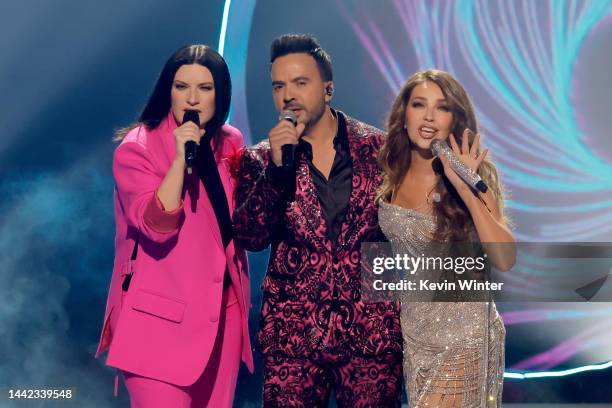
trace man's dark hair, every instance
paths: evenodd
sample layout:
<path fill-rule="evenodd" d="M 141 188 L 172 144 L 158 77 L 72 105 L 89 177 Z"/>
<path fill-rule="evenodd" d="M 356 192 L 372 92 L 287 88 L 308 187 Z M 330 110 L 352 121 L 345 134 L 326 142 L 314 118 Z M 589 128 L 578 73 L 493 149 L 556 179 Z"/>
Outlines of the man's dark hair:
<path fill-rule="evenodd" d="M 323 81 L 333 81 L 332 65 L 330 56 L 319 44 L 316 38 L 307 34 L 286 34 L 276 38 L 272 43 L 270 54 L 270 61 L 271 65 L 277 58 L 290 54 L 299 53 L 305 53 L 313 57 L 317 64 L 321 77 Z"/>

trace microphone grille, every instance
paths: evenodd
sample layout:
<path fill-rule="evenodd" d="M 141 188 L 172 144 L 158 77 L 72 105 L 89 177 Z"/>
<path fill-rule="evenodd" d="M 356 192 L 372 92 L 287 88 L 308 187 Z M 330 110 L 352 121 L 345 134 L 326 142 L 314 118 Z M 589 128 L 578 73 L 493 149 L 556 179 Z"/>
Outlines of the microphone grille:
<path fill-rule="evenodd" d="M 431 143 L 430 145 L 430 149 L 433 155 L 436 157 L 440 156 L 445 150 L 447 148 L 447 144 L 443 141 L 438 139 L 434 139 Z"/>
<path fill-rule="evenodd" d="M 287 109 L 280 111 L 279 117 L 279 121 L 283 120 L 287 120 L 291 122 L 295 126 L 297 123 L 297 117 L 294 111 Z"/>
<path fill-rule="evenodd" d="M 193 110 L 186 110 L 183 117 L 183 124 L 188 122 L 189 121 L 193 122 L 198 126 L 200 126 L 199 119 L 199 115 L 197 111 Z"/>

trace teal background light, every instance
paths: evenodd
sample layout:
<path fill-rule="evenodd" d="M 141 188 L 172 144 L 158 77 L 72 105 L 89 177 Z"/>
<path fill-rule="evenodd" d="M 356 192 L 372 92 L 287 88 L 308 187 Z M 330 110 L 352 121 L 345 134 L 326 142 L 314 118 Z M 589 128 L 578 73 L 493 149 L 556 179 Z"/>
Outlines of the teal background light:
<path fill-rule="evenodd" d="M 575 69 L 580 63 L 581 48 L 599 26 L 608 24 L 612 11 L 612 2 L 608 0 L 582 1 L 515 2 L 474 0 L 444 1 L 390 1 L 387 8 L 376 7 L 365 1 L 338 1 L 334 2 L 336 10 L 349 25 L 358 44 L 366 50 L 372 64 L 392 95 L 397 92 L 410 73 L 420 69 L 434 67 L 452 72 L 468 89 L 477 108 L 482 132 L 510 194 L 506 203 L 517 226 L 516 237 L 529 242 L 551 241 L 612 240 L 612 165 L 584 143 L 585 132 L 577 123 L 578 112 L 574 99 Z M 244 67 L 248 65 L 249 31 L 256 24 L 266 23 L 253 21 L 256 1 L 249 1 L 229 9 L 227 30 L 236 40 L 232 54 L 225 55 L 237 83 L 243 84 Z M 608 368 L 610 362 L 600 364 L 588 364 L 557 371 L 506 372 L 506 377 L 520 379 L 564 376 Z M 246 109 L 246 88 L 235 87 L 232 122 L 243 130 L 252 143 L 258 140 L 249 133 L 252 128 Z M 556 314 L 573 319 L 611 319 L 609 310 L 604 313 L 594 307 L 591 311 L 558 310 Z M 416 60 L 406 61 L 393 43 L 399 35 L 405 40 L 400 44 L 412 47 Z M 532 264 L 524 265 L 522 273 L 538 276 L 542 261 L 535 259 Z M 602 339 L 612 333 L 612 326 L 606 323 L 596 335 Z M 536 308 L 523 311 L 546 321 L 551 315 L 541 315 Z M 259 1 L 257 7 L 272 7 L 272 2 Z M 332 58 L 342 60 L 348 56 L 333 54 Z"/>

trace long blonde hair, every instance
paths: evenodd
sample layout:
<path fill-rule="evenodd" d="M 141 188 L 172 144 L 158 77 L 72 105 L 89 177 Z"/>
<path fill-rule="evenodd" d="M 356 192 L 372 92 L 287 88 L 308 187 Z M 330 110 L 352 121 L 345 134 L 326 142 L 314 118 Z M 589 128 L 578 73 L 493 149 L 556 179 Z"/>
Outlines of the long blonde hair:
<path fill-rule="evenodd" d="M 406 109 L 413 89 L 419 84 L 429 81 L 438 85 L 446 98 L 447 104 L 453 115 L 451 131 L 460 146 L 462 142 L 463 133 L 466 128 L 471 129 L 469 140 L 470 147 L 478 128 L 473 106 L 467 93 L 461 84 L 447 72 L 431 69 L 418 72 L 409 78 L 394 101 L 388 118 L 387 129 L 388 134 L 384 145 L 381 149 L 378 158 L 383 174 L 383 181 L 379 190 L 377 201 L 381 200 L 390 202 L 394 191 L 400 186 L 410 166 L 411 151 L 412 147 L 405 126 Z M 434 239 L 456 241 L 465 240 L 473 234 L 473 223 L 467 208 L 447 178 L 442 176 L 436 188 L 442 199 L 433 205 L 437 223 Z M 486 158 L 479 167 L 478 173 L 491 190 L 496 199 L 499 210 L 503 217 L 503 188 L 495 167 L 491 161 Z"/>

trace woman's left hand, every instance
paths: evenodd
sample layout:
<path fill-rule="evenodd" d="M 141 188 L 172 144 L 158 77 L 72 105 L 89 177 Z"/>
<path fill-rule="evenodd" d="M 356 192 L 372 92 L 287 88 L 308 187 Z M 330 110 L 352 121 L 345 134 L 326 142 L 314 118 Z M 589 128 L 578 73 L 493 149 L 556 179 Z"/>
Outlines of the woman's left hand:
<path fill-rule="evenodd" d="M 453 134 L 449 135 L 450 146 L 455 156 L 473 171 L 477 172 L 481 164 L 485 158 L 488 152 L 488 148 L 479 153 L 480 134 L 476 134 L 471 147 L 469 146 L 468 137 L 471 131 L 468 129 L 464 129 L 461 148 L 458 144 Z M 440 159 L 443 165 L 445 175 L 457 190 L 460 193 L 466 192 L 470 191 L 470 186 L 458 176 L 456 172 L 454 171 L 445 157 L 441 155 Z"/>

